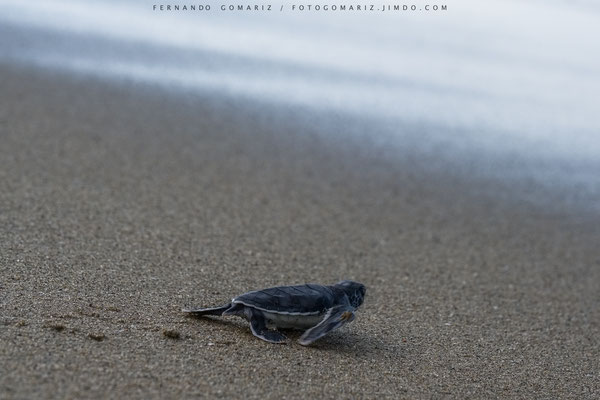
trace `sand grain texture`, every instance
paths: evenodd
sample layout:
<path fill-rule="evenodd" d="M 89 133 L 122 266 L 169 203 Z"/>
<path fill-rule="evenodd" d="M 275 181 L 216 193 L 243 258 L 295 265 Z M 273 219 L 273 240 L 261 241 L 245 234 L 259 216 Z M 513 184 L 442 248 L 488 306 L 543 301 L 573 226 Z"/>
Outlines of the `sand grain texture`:
<path fill-rule="evenodd" d="M 282 107 L 271 109 L 217 96 L 183 95 L 131 84 L 109 85 L 63 76 L 2 67 L 0 203 L 0 398 L 310 398 L 593 398 L 600 395 L 599 305 L 600 259 L 597 215 L 582 216 L 545 210 L 515 200 L 511 193 L 524 189 L 486 183 L 479 186 L 450 168 L 431 168 L 435 161 L 406 152 L 395 158 L 381 146 L 337 140 L 347 130 L 368 132 L 370 124 Z M 310 282 L 330 283 L 342 278 L 358 279 L 368 286 L 366 301 L 354 323 L 306 348 L 296 344 L 297 333 L 287 345 L 270 345 L 254 338 L 243 320 L 185 318 L 180 307 L 217 305 L 248 290 L 277 285 Z"/>

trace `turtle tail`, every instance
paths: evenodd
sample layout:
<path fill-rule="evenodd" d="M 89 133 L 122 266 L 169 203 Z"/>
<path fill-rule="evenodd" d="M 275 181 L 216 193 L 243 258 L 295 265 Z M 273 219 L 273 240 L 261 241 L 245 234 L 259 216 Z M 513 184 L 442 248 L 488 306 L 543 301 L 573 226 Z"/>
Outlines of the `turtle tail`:
<path fill-rule="evenodd" d="M 230 303 L 221 307 L 206 308 L 194 309 L 182 309 L 182 312 L 188 313 L 194 316 L 212 315 L 219 316 L 223 315 L 224 312 L 231 308 L 232 304 Z"/>

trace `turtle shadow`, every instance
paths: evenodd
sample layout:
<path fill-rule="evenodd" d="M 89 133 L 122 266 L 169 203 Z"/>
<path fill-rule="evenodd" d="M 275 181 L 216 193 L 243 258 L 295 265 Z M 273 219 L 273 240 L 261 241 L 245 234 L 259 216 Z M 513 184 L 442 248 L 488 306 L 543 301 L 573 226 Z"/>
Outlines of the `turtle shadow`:
<path fill-rule="evenodd" d="M 371 357 L 392 352 L 397 352 L 396 347 L 394 342 L 385 340 L 380 337 L 373 337 L 364 332 L 356 331 L 335 331 L 313 343 L 308 346 L 303 346 L 298 343 L 298 340 L 304 332 L 302 330 L 288 329 L 279 329 L 289 339 L 284 343 L 292 347 L 296 346 L 309 351 L 313 351 L 343 353 L 353 357 L 360 358 Z M 256 340 L 260 340 L 252 335 L 247 323 L 238 319 L 231 319 L 209 316 L 203 316 L 189 315 L 184 318 L 187 320 L 201 320 L 203 324 L 216 325 L 223 327 L 230 327 L 241 332 Z M 279 344 L 268 344 L 277 346 Z"/>
<path fill-rule="evenodd" d="M 313 351 L 342 353 L 357 358 L 369 358 L 389 353 L 396 350 L 393 342 L 389 342 L 379 337 L 374 337 L 362 332 L 354 332 L 344 331 L 342 332 L 334 332 L 305 347 Z"/>

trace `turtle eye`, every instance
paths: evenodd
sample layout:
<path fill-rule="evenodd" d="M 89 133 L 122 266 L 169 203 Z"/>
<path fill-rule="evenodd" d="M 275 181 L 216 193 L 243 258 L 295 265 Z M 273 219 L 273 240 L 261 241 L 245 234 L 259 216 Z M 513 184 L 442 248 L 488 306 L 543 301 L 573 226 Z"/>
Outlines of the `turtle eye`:
<path fill-rule="evenodd" d="M 352 297 L 351 302 L 352 306 L 356 308 L 357 308 L 363 303 L 364 297 L 364 292 L 363 288 L 360 288 L 360 289 L 356 291 Z"/>

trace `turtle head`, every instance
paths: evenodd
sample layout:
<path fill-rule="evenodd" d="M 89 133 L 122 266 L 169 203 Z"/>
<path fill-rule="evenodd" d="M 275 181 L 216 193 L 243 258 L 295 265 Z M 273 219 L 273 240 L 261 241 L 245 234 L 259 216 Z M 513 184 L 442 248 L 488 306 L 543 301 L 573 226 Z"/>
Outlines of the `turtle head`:
<path fill-rule="evenodd" d="M 366 288 L 363 284 L 353 281 L 348 280 L 344 280 L 336 284 L 335 286 L 343 290 L 347 295 L 351 305 L 353 307 L 356 309 L 363 303 L 366 292 Z"/>

